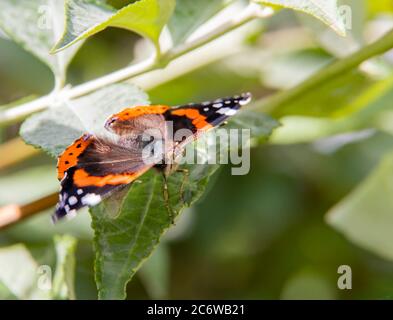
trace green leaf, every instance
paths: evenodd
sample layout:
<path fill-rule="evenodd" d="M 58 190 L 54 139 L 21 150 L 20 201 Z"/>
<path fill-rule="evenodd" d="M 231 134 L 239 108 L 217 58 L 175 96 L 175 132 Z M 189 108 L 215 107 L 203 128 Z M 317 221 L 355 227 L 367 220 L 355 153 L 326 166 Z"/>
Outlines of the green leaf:
<path fill-rule="evenodd" d="M 364 27 L 367 22 L 365 18 L 365 11 L 367 11 L 365 2 L 359 3 L 359 0 L 345 0 L 340 2 L 339 11 L 347 28 L 345 37 L 341 36 L 324 24 L 322 24 L 311 16 L 298 13 L 297 16 L 300 23 L 310 32 L 319 45 L 333 55 L 339 57 L 344 57 L 352 53 L 365 44 L 364 37 Z"/>
<path fill-rule="evenodd" d="M 63 1 L 55 0 L 33 0 L 29 1 L 7 0 L 2 0 L 0 3 L 0 27 L 9 37 L 38 58 L 51 68 L 58 82 L 63 83 L 65 78 L 67 66 L 80 46 L 76 46 L 57 55 L 52 55 L 49 53 L 51 48 L 60 36 L 63 29 L 64 19 L 64 8 Z"/>
<path fill-rule="evenodd" d="M 169 202 L 164 199 L 164 182 L 161 174 L 152 170 L 140 177 L 138 182 L 133 183 L 130 187 L 123 191 L 123 196 L 122 200 L 111 198 L 91 209 L 92 225 L 95 232 L 94 244 L 96 253 L 95 269 L 97 285 L 100 299 L 124 299 L 126 285 L 143 263 L 152 253 L 162 236 L 171 225 L 172 219 L 177 217 L 185 207 L 189 206 L 200 198 L 214 172 L 219 168 L 218 164 L 197 164 L 181 166 L 188 171 L 188 176 L 181 172 L 175 172 L 168 177 L 168 188 Z M 260 135 L 259 139 L 266 138 L 277 125 L 277 122 L 262 114 L 248 112 L 244 114 L 250 118 L 253 117 L 253 122 L 249 123 L 245 120 L 236 120 L 239 124 L 251 129 L 252 134 Z M 195 147 L 201 150 L 199 146 L 209 142 L 209 134 L 201 137 Z M 201 158 L 206 158 L 202 153 Z"/>
<path fill-rule="evenodd" d="M 341 17 L 340 17 L 336 0 L 254 0 L 254 1 L 268 5 L 278 6 L 304 12 L 313 16 L 329 26 L 340 35 L 345 36 L 346 30 L 343 22 Z"/>
<path fill-rule="evenodd" d="M 174 13 L 168 24 L 171 34 L 173 43 L 175 46 L 183 42 L 200 26 L 208 20 L 231 2 L 234 0 L 201 0 L 197 1 L 193 0 L 181 0 L 176 2 Z"/>
<path fill-rule="evenodd" d="M 378 0 L 380 1 L 367 0 L 368 11 L 370 16 L 374 17 L 383 14 L 391 14 L 393 11 L 393 3 L 389 0 Z"/>
<path fill-rule="evenodd" d="M 75 298 L 74 289 L 75 255 L 76 239 L 70 236 L 56 236 L 54 240 L 57 259 L 54 279 L 52 279 L 52 274 L 51 267 L 43 261 L 39 263 L 34 259 L 31 253 L 24 244 L 18 244 L 7 247 L 0 248 L 0 296 L 6 295 L 10 298 L 14 297 L 18 299 L 71 299 Z M 47 250 L 52 250 L 52 246 L 48 245 Z"/>
<path fill-rule="evenodd" d="M 12 293 L 4 284 L 0 282 L 0 299 L 3 300 L 16 300 L 17 298 L 16 296 L 12 294 Z"/>
<path fill-rule="evenodd" d="M 137 33 L 144 37 L 149 38 L 154 44 L 159 53 L 159 35 L 171 16 L 175 5 L 175 0 L 142 0 L 129 4 L 118 11 L 107 5 L 102 1 L 90 0 L 66 0 L 66 27 L 62 37 L 52 50 L 57 52 L 66 48 L 83 39 L 85 39 L 103 30 L 108 27 L 114 27 L 123 28 Z"/>
<path fill-rule="evenodd" d="M 264 142 L 271 136 L 272 132 L 280 126 L 278 122 L 269 116 L 260 112 L 257 112 L 249 110 L 243 110 L 235 117 L 231 118 L 225 128 L 229 130 L 233 128 L 240 129 L 251 129 L 251 139 L 260 143 Z"/>
<path fill-rule="evenodd" d="M 107 212 L 113 211 L 113 199 L 110 199 L 91 209 L 92 217 L 92 225 L 95 232 L 94 244 L 96 253 L 95 269 L 96 273 L 96 281 L 100 299 L 124 299 L 126 285 L 141 265 L 150 255 L 159 242 L 160 238 L 171 225 L 171 219 L 163 193 L 164 189 L 163 179 L 161 175 L 153 170 L 140 177 L 140 182 L 132 184 L 115 214 L 116 218 Z M 199 166 L 190 171 L 187 184 L 184 188 L 184 193 L 187 197 L 187 202 L 191 203 L 197 200 L 206 186 L 210 176 L 219 166 L 207 166 L 203 168 Z M 168 190 L 174 218 L 178 215 L 186 204 L 179 197 L 179 187 L 183 182 L 183 174 L 175 173 L 168 178 Z"/>
<path fill-rule="evenodd" d="M 40 290 L 37 284 L 39 275 L 38 272 L 38 265 L 26 247 L 21 244 L 17 244 L 4 248 L 0 248 L 0 281 L 4 287 L 6 287 L 12 295 L 20 299 L 46 299 L 50 298 L 49 291 Z"/>
<path fill-rule="evenodd" d="M 4 248 L 0 248 L 0 284 L 4 293 L 6 288 L 14 297 L 21 299 L 65 299 L 74 297 L 73 291 L 74 269 L 74 252 L 76 240 L 69 236 L 55 237 L 55 245 L 57 253 L 57 261 L 56 274 L 54 280 L 54 286 L 52 286 L 52 275 L 50 266 L 46 265 L 40 265 L 33 257 L 30 252 L 23 244 L 19 244 Z"/>
<path fill-rule="evenodd" d="M 105 134 L 104 123 L 109 116 L 131 106 L 150 104 L 146 94 L 136 87 L 130 84 L 117 84 L 112 85 L 88 95 L 62 104 L 51 108 L 38 114 L 32 116 L 24 122 L 20 130 L 20 134 L 26 143 L 39 147 L 53 156 L 58 156 L 64 149 L 85 132 Z"/>
<path fill-rule="evenodd" d="M 363 183 L 360 185 L 332 209 L 328 213 L 326 217 L 327 222 L 336 229 L 344 234 L 350 241 L 379 255 L 393 261 L 393 236 L 391 228 L 393 221 L 393 202 L 390 200 L 393 193 L 393 154 L 389 154 L 383 158 L 381 162 Z"/>
<path fill-rule="evenodd" d="M 75 238 L 65 235 L 60 236 L 56 236 L 54 239 L 57 259 L 56 266 L 56 271 L 54 276 L 53 283 L 52 296 L 56 299 L 69 299 L 74 300 L 75 298 L 74 286 L 75 266 L 75 254 L 76 246 L 77 242 Z"/>

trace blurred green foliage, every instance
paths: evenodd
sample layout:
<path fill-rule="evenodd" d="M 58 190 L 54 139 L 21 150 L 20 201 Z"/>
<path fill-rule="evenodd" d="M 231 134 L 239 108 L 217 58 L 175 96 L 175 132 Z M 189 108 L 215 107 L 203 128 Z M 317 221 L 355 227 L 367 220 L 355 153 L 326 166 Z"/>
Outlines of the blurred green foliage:
<path fill-rule="evenodd" d="M 378 224 L 373 225 L 373 211 L 382 206 L 390 220 L 392 213 L 388 205 L 390 188 L 379 188 L 379 184 L 391 177 L 392 170 L 377 171 L 383 178 L 372 182 L 377 205 L 371 205 L 366 220 L 357 215 L 366 206 L 361 203 L 352 213 L 348 223 L 337 221 L 338 231 L 326 222 L 326 213 L 352 192 L 378 165 L 393 149 L 390 102 L 391 86 L 384 86 L 381 94 L 380 83 L 391 83 L 390 75 L 393 61 L 389 52 L 382 59 L 374 59 L 307 94 L 299 101 L 292 101 L 285 118 L 279 119 L 284 125 L 275 133 L 271 144 L 253 148 L 251 155 L 251 172 L 245 176 L 231 176 L 229 167 L 224 167 L 213 177 L 208 190 L 195 206 L 187 210 L 127 288 L 128 299 L 140 298 L 295 299 L 391 299 L 393 295 L 393 265 L 391 253 L 386 254 L 368 245 L 374 238 L 363 238 L 362 232 L 350 237 L 353 220 L 362 223 L 360 230 L 366 226 L 379 234 Z M 258 31 L 246 51 L 206 66 L 148 91 L 151 103 L 178 104 L 209 99 L 250 90 L 257 98 L 297 85 L 340 55 L 334 46 L 340 46 L 340 52 L 351 52 L 354 38 L 360 47 L 380 36 L 379 29 L 393 26 L 393 13 L 390 1 L 365 1 L 356 1 L 356 9 L 366 12 L 364 21 L 353 23 L 362 30 L 351 30 L 346 42 L 341 42 L 318 21 L 315 30 L 296 13 L 288 11 L 279 12 L 266 22 L 262 32 Z M 0 232 L 1 247 L 23 243 L 37 263 L 55 266 L 57 260 L 52 236 L 66 233 L 77 237 L 75 293 L 78 299 L 97 298 L 94 281 L 91 221 L 86 211 L 82 211 L 74 220 L 54 226 L 49 223 L 50 209 L 7 230 Z M 81 83 L 127 65 L 135 55 L 140 38 L 120 29 L 108 29 L 87 40 L 69 67 L 68 76 L 72 84 Z M 9 40 L 0 37 L 0 106 L 30 95 L 40 96 L 49 92 L 54 80 L 48 67 Z M 56 188 L 54 160 L 42 155 L 0 173 L 0 204 L 25 203 Z M 338 267 L 345 264 L 351 266 L 353 274 L 353 290 L 337 289 Z M 18 124 L 0 129 L 2 142 L 17 135 Z M 353 136 L 330 136 L 371 128 L 370 133 L 357 138 Z M 14 298 L 5 288 L 0 281 L 0 298 Z M 117 8 L 129 1 L 111 1 Z M 370 205 L 368 198 L 361 194 L 360 199 Z M 389 233 L 390 224 L 385 226 L 384 236 Z M 363 40 L 357 41 L 356 33 L 361 34 Z M 390 238 L 380 240 L 388 246 Z M 337 117 L 343 122 L 336 125 Z"/>

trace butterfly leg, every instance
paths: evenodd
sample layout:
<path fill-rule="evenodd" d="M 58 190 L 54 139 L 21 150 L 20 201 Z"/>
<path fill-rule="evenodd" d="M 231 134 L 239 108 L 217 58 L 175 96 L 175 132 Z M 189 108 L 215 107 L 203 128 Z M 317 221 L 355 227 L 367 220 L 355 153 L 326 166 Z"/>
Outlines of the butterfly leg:
<path fill-rule="evenodd" d="M 174 220 L 175 218 L 173 210 L 170 204 L 169 188 L 168 187 L 167 175 L 166 175 L 164 171 L 162 175 L 163 177 L 163 183 L 164 181 L 163 190 L 163 194 L 165 205 L 167 209 L 171 222 L 171 224 L 175 225 L 175 221 Z"/>
<path fill-rule="evenodd" d="M 183 177 L 182 182 L 180 188 L 180 194 L 182 198 L 183 203 L 187 203 L 184 195 L 185 191 L 184 189 L 188 181 L 189 177 L 189 171 L 190 170 L 182 168 L 184 169 L 176 169 L 176 172 L 184 174 L 183 175 Z"/>

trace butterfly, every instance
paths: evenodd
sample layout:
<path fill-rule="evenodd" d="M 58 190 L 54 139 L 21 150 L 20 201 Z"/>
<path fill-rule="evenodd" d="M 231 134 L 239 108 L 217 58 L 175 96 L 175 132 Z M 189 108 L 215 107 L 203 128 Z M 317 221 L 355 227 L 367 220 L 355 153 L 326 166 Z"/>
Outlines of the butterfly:
<path fill-rule="evenodd" d="M 139 177 L 153 167 L 163 170 L 170 168 L 173 161 L 184 149 L 187 144 L 196 139 L 202 134 L 224 123 L 227 118 L 234 115 L 240 108 L 251 100 L 251 93 L 245 93 L 240 95 L 196 104 L 194 103 L 171 108 L 165 105 L 136 106 L 122 111 L 109 117 L 104 126 L 115 138 L 90 134 L 85 134 L 71 144 L 58 158 L 57 171 L 61 186 L 58 203 L 52 221 L 57 221 L 65 217 L 75 216 L 77 210 L 86 206 L 94 206 L 117 189 L 132 183 Z"/>

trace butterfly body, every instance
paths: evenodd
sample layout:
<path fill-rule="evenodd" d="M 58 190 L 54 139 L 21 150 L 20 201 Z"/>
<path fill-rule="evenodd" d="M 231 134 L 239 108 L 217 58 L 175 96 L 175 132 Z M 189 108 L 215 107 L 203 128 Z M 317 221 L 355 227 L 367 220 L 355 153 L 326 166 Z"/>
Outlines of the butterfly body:
<path fill-rule="evenodd" d="M 196 139 L 203 133 L 224 123 L 227 118 L 235 114 L 239 108 L 251 99 L 250 93 L 242 95 L 198 104 L 192 104 L 171 108 L 165 105 L 139 106 L 126 109 L 110 117 L 105 124 L 105 128 L 113 134 L 114 138 L 100 137 L 90 134 L 85 134 L 66 149 L 58 158 L 58 178 L 61 182 L 61 189 L 53 220 L 56 221 L 64 217 L 73 216 L 79 208 L 86 206 L 94 206 L 113 191 L 133 182 L 140 176 L 153 167 L 168 172 L 175 164 L 175 160 L 182 152 L 188 143 Z"/>

